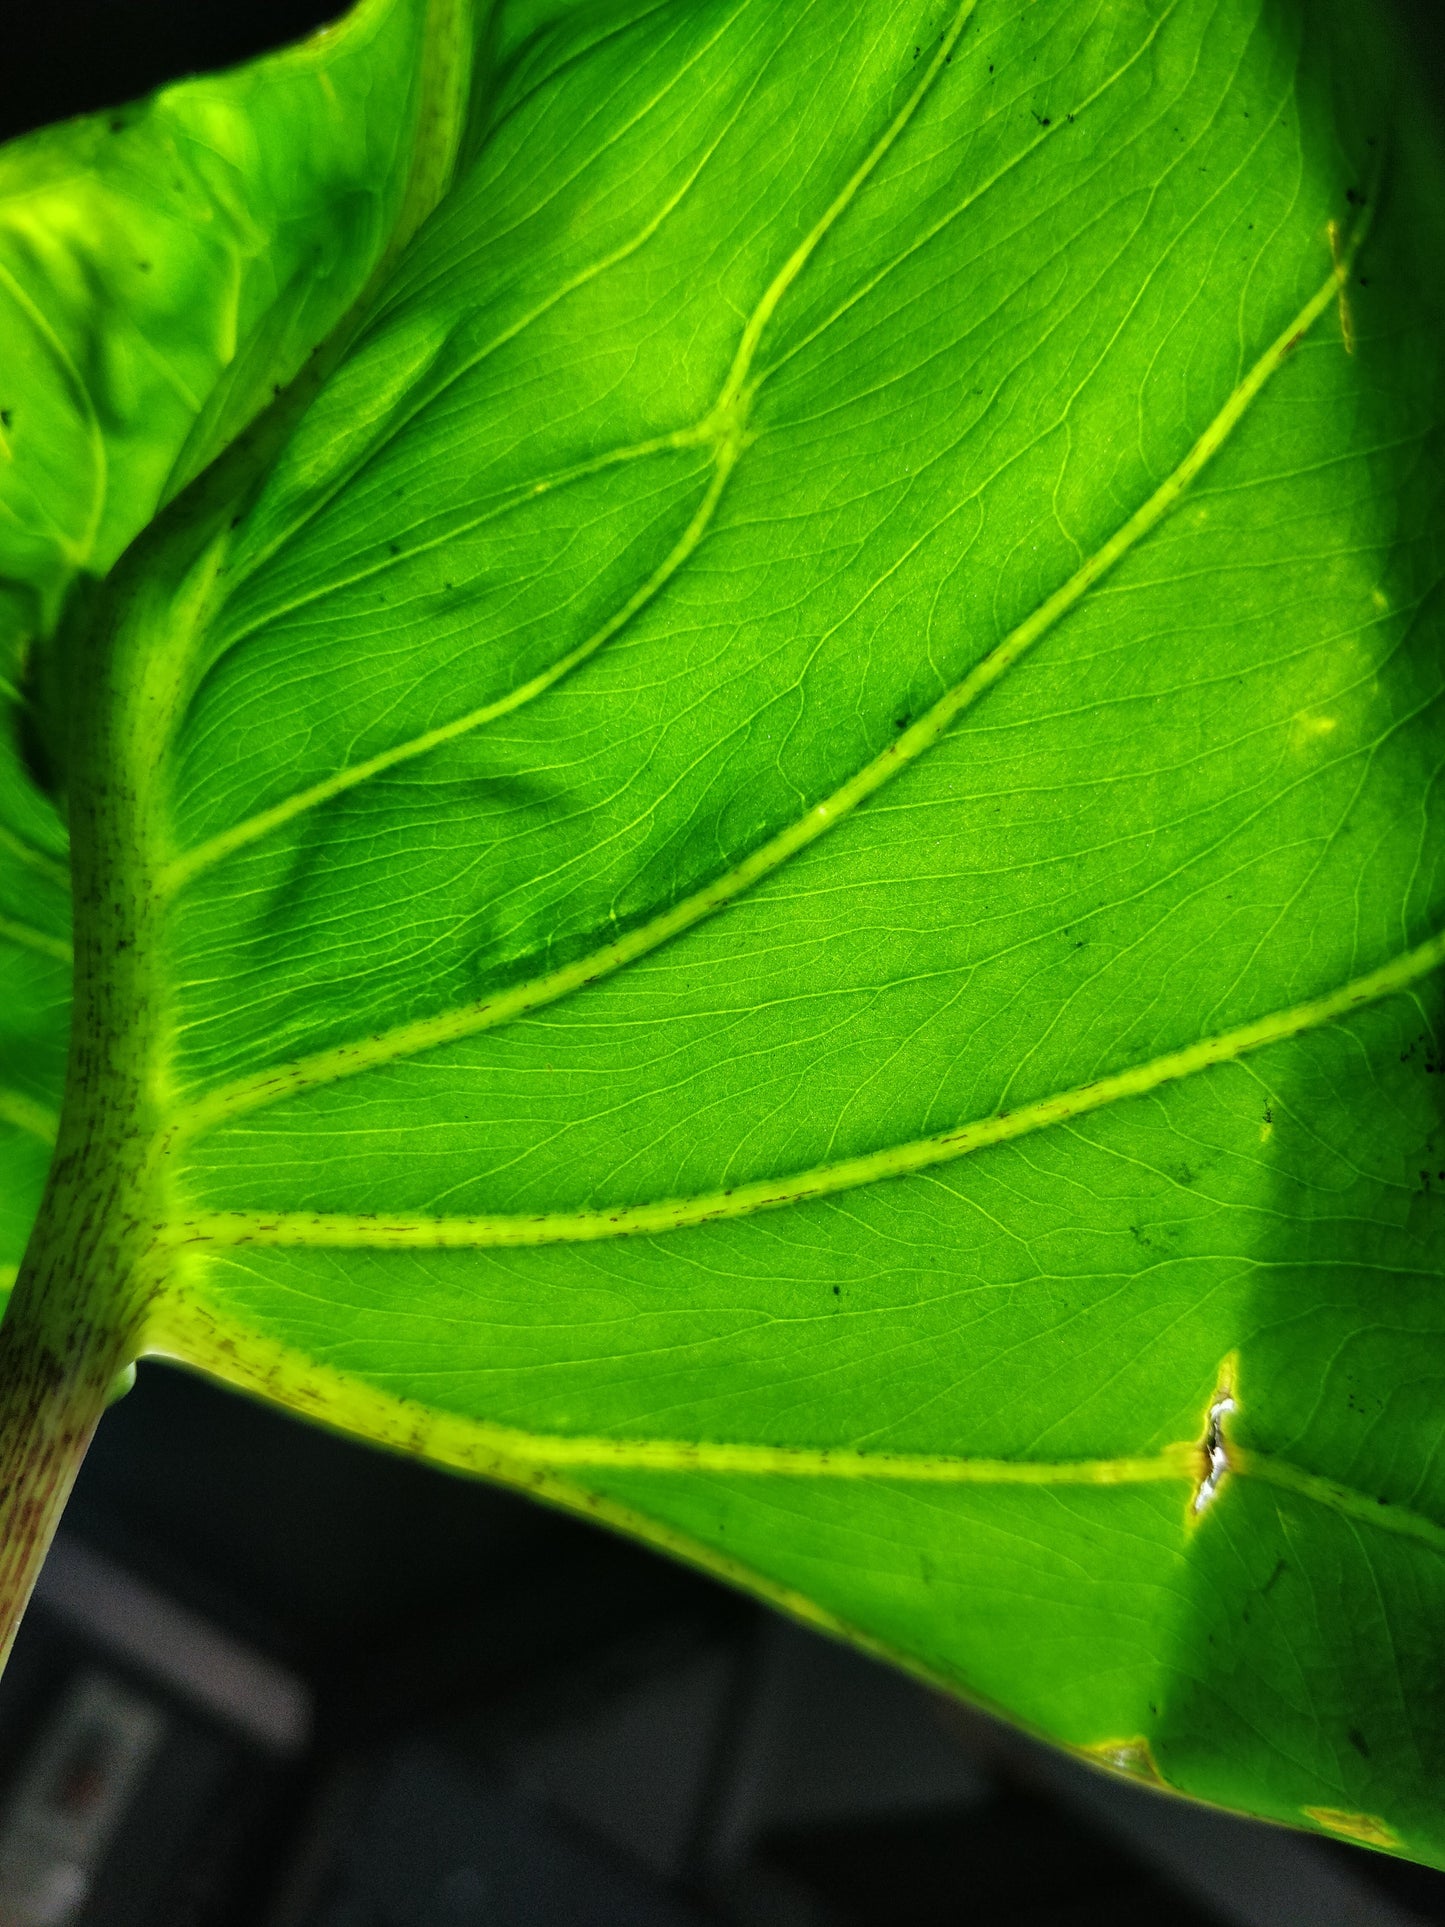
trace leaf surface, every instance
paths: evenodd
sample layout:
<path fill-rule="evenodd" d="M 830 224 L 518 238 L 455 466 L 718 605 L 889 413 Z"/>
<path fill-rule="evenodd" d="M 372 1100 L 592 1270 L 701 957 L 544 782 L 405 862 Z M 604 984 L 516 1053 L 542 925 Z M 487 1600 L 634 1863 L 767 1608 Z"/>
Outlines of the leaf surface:
<path fill-rule="evenodd" d="M 226 74 L 178 83 L 142 102 L 42 130 L 0 149 L 0 427 L 0 606 L 8 634 L 49 635 L 76 572 L 103 575 L 165 500 L 227 444 L 330 331 L 366 283 L 393 232 L 407 187 L 426 0 L 366 0 L 342 22 L 294 48 Z"/>
<path fill-rule="evenodd" d="M 48 799 L 30 781 L 9 728 L 0 739 L 0 1296 L 9 1291 L 31 1230 L 56 1136 L 69 1012 L 71 951 L 68 856 L 64 832 Z"/>
<path fill-rule="evenodd" d="M 95 1063 L 76 1083 L 33 1255 L 35 1292 L 55 1291 L 81 1219 L 110 1226 L 91 1267 L 136 1341 L 370 1437 L 514 1482 L 647 1536 L 1112 1765 L 1222 1803 L 1443 1861 L 1441 1342 L 1441 1058 L 1440 203 L 1430 154 L 1386 144 L 1396 77 L 1344 8 L 1233 0 L 1050 7 L 711 3 L 568 9 L 515 40 L 484 138 L 274 465 L 228 516 L 173 517 L 119 572 L 77 741 L 78 1023 Z"/>
<path fill-rule="evenodd" d="M 165 501 L 241 431 L 332 330 L 369 281 L 406 210 L 427 12 L 426 0 L 371 0 L 302 45 L 228 74 L 173 84 L 148 100 L 50 128 L 0 149 L 0 706 L 6 712 L 0 754 L 0 1175 L 0 1281 L 7 1289 L 34 1219 L 60 1104 L 69 999 L 69 916 L 64 819 L 23 761 L 20 738 L 52 789 L 63 788 L 65 683 L 39 666 L 70 591 L 107 571 Z M 29 713 L 22 728 L 15 716 L 23 692 Z"/>

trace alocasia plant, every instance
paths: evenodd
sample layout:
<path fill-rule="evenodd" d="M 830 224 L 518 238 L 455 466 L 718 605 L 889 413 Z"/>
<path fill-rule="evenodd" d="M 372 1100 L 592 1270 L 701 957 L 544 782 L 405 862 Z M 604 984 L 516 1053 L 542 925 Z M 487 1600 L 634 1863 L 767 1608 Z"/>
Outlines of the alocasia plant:
<path fill-rule="evenodd" d="M 338 29 L 275 61 L 18 144 L 0 159 L 0 545 L 15 723 L 0 780 L 7 1253 L 18 1260 L 54 1136 L 54 1162 L 0 1335 L 4 1614 L 12 1628 L 94 1422 L 138 1355 L 169 1356 L 351 1432 L 519 1486 L 637 1533 L 1116 1768 L 1198 1796 L 1445 1865 L 1445 1335 L 1441 1070 L 1444 181 L 1385 16 L 1350 1 L 503 0 L 368 0 Z M 56 1120 L 66 964 L 62 814 L 70 827 L 76 954 L 70 1069 Z"/>

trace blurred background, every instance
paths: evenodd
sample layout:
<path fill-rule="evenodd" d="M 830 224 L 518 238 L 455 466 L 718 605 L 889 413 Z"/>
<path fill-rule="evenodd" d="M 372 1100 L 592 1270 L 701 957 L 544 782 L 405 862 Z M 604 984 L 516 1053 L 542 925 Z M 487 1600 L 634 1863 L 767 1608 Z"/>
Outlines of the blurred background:
<path fill-rule="evenodd" d="M 176 1372 L 151 1365 L 103 1425 L 0 1693 L 0 1927 L 789 1927 L 1400 1927 L 1445 1920 L 1445 1877 L 1362 1851 L 1227 1818 L 1105 1778 L 650 1553 L 524 1501 L 335 1439 Z M 340 11 L 320 0 L 0 0 L 0 139 L 283 44 Z M 1445 99 L 1445 10 L 1437 0 L 1404 5 L 1425 67 Z"/>

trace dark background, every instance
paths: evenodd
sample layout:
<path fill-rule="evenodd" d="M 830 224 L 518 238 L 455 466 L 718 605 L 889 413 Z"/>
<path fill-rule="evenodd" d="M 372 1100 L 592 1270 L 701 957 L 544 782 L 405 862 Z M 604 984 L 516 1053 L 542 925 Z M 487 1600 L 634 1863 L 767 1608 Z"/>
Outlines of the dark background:
<path fill-rule="evenodd" d="M 1399 1927 L 1445 1921 L 1445 1878 L 1388 1859 L 1226 1819 L 1105 1780 L 633 1546 L 511 1497 L 331 1438 L 169 1370 L 143 1366 L 137 1390 L 106 1419 L 0 1695 L 0 1918 L 70 1927 L 650 1927 L 1155 1927 Z M 0 0 L 0 137 L 136 96 L 169 79 L 233 63 L 297 37 L 343 9 L 324 0 Z M 1400 0 L 1435 95 L 1445 102 L 1445 0 Z M 118 1783 L 126 1718 L 149 1733 L 134 1781 L 86 1850 L 76 1844 Z M 71 1862 L 72 1898 L 14 1900 L 39 1855 Z M 300 1717 L 290 1730 L 266 1711 L 268 1680 Z M 113 1705 L 111 1729 L 93 1713 L 96 1690 Z"/>
<path fill-rule="evenodd" d="M 75 113 L 115 105 L 181 75 L 225 66 L 286 43 L 346 10 L 332 0 L 0 0 L 0 139 Z M 1362 11 L 1400 11 L 1418 40 L 1422 67 L 1445 96 L 1445 0 L 1355 0 Z"/>

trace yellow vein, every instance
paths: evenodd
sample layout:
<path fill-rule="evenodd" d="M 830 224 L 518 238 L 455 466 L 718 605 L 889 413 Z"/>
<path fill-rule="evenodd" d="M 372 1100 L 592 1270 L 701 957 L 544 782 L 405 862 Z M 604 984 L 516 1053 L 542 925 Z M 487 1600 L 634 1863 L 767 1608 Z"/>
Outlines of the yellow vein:
<path fill-rule="evenodd" d="M 66 963 L 72 960 L 72 947 L 66 940 L 36 929 L 16 919 L 0 915 L 0 941 L 5 941 Z"/>
<path fill-rule="evenodd" d="M 0 852 L 4 852 L 38 872 L 68 887 L 69 883 L 69 871 L 64 861 L 33 844 L 16 832 L 0 824 Z"/>
<path fill-rule="evenodd" d="M 607 255 L 574 274 L 542 302 L 506 326 L 481 349 L 453 370 L 406 415 L 388 424 L 380 438 L 369 445 L 334 477 L 329 487 L 312 497 L 304 514 L 265 543 L 246 553 L 245 570 L 251 576 L 278 554 L 346 488 L 352 485 L 401 433 L 475 369 L 575 293 L 640 251 L 656 234 L 688 194 L 715 149 L 716 142 L 703 155 L 689 175 L 635 234 Z M 269 621 L 295 612 L 325 597 L 330 588 L 322 587 L 272 609 L 264 620 Z M 227 637 L 227 649 L 234 648 L 265 624 L 260 621 Z M 577 472 L 585 472 L 588 465 L 582 464 Z M 562 479 L 573 479 L 571 470 Z M 525 495 L 526 483 L 518 491 Z M 659 444 L 670 438 L 658 437 Z"/>
<path fill-rule="evenodd" d="M 445 518 L 431 517 L 432 531 L 403 550 L 399 548 L 346 576 L 337 576 L 289 602 L 272 607 L 250 627 L 231 634 L 225 643 L 228 652 L 281 617 L 289 616 L 332 595 L 386 573 L 495 522 L 540 499 L 621 466 L 663 453 L 694 448 L 717 438 L 711 414 L 691 426 L 612 449 L 554 473 L 503 487 Z"/>
<path fill-rule="evenodd" d="M 1198 1483 L 1205 1465 L 1199 1441 L 1173 1441 L 1152 1453 L 1050 1461 L 932 1452 L 896 1451 L 738 1441 L 540 1433 L 419 1405 L 257 1332 L 245 1331 L 230 1317 L 185 1287 L 154 1304 L 145 1336 L 145 1355 L 175 1358 L 370 1439 L 461 1469 L 493 1472 L 501 1465 L 854 1481 L 888 1481 L 940 1485 L 1113 1486 L 1163 1482 Z"/>
<path fill-rule="evenodd" d="M 733 436 L 720 443 L 713 475 L 691 520 L 660 565 L 597 630 L 541 672 L 492 701 L 320 781 L 172 860 L 160 873 L 160 887 L 165 894 L 174 894 L 197 874 L 288 821 L 398 765 L 437 748 L 527 704 L 595 654 L 657 596 L 701 544 L 738 457 L 738 439 Z M 680 437 L 673 445 L 687 445 Z"/>
<path fill-rule="evenodd" d="M 1418 1539 L 1432 1546 L 1439 1553 L 1445 1554 L 1445 1527 L 1418 1512 L 1302 1469 L 1286 1459 L 1229 1444 L 1229 1470 L 1252 1477 L 1336 1511 L 1348 1517 L 1398 1535 Z"/>
<path fill-rule="evenodd" d="M 948 62 L 974 10 L 977 0 L 965 0 L 939 43 L 921 79 L 876 143 L 771 281 L 745 327 L 732 366 L 719 397 L 719 408 L 729 408 L 742 397 L 759 343 L 780 302 L 824 240 L 901 137 Z"/>
<path fill-rule="evenodd" d="M 0 1088 L 0 1124 L 7 1124 L 37 1138 L 47 1144 L 53 1145 L 56 1139 L 58 1121 L 54 1113 L 33 1100 L 16 1091 Z"/>
<path fill-rule="evenodd" d="M 739 1218 L 914 1174 L 1139 1096 L 1330 1023 L 1409 987 L 1445 963 L 1445 932 L 1331 992 L 1159 1056 L 1143 1064 L 938 1134 L 797 1172 L 697 1195 L 641 1204 L 565 1212 L 455 1216 L 238 1211 L 206 1213 L 177 1224 L 170 1235 L 179 1242 L 414 1249 L 513 1247 L 586 1242 L 664 1233 Z"/>
<path fill-rule="evenodd" d="M 1173 1441 L 1154 1453 L 1056 1462 L 764 1443 L 538 1433 L 420 1405 L 241 1325 L 184 1287 L 153 1305 L 145 1340 L 146 1355 L 170 1357 L 353 1433 L 453 1468 L 523 1482 L 531 1490 L 545 1490 L 550 1470 L 695 1474 L 953 1486 L 1113 1487 L 1178 1482 L 1197 1489 L 1208 1469 L 1207 1440 Z M 1227 1472 L 1215 1503 L 1224 1503 L 1236 1477 L 1259 1479 L 1357 1520 L 1445 1551 L 1445 1528 L 1428 1517 L 1230 1441 Z M 1196 1524 L 1200 1515 L 1191 1507 L 1184 1518 Z"/>
<path fill-rule="evenodd" d="M 47 316 L 9 269 L 0 262 L 0 283 L 4 284 L 17 306 L 26 314 L 66 378 L 86 428 L 92 461 L 92 492 L 85 532 L 77 539 L 55 530 L 57 543 L 72 567 L 83 567 L 90 560 L 103 516 L 109 478 L 106 446 L 91 393 L 79 367 Z"/>
<path fill-rule="evenodd" d="M 252 574 L 293 540 L 345 487 L 350 486 L 395 439 L 466 376 L 574 294 L 641 251 L 656 236 L 691 191 L 732 126 L 728 120 L 681 181 L 637 231 L 609 253 L 587 264 L 532 308 L 517 317 L 481 348 L 469 356 L 403 417 L 388 424 L 382 435 L 333 478 L 332 485 L 313 498 L 302 517 L 279 532 L 272 540 L 247 554 L 246 573 Z M 327 593 L 322 589 L 272 611 L 273 616 L 287 614 Z M 246 629 L 228 639 L 231 648 L 254 631 Z"/>
<path fill-rule="evenodd" d="M 1262 389 L 1335 296 L 1341 264 L 1258 359 L 1176 469 L 1092 556 L 912 725 L 838 789 L 755 849 L 731 870 L 618 939 L 542 977 L 505 989 L 477 1002 L 324 1051 L 222 1087 L 181 1110 L 172 1129 L 174 1137 L 192 1136 L 225 1120 L 329 1082 L 446 1045 L 516 1020 L 632 963 L 724 908 L 810 846 L 934 746 L 963 712 L 980 699 L 1109 572 L 1173 510 L 1197 475 L 1221 448 Z"/>
<path fill-rule="evenodd" d="M 511 1458 L 559 1467 L 772 1477 L 941 1484 L 1111 1486 L 1163 1482 L 1193 1482 L 1199 1477 L 1200 1449 L 1197 1443 L 1176 1442 L 1148 1456 L 1052 1461 L 1038 1461 L 740 1443 L 528 1434 L 497 1428 L 499 1449 Z"/>
<path fill-rule="evenodd" d="M 717 467 L 700 506 L 680 541 L 642 586 L 598 630 L 542 672 L 507 695 L 322 780 L 177 857 L 161 873 L 161 888 L 174 894 L 199 873 L 299 815 L 401 763 L 484 726 L 539 696 L 599 651 L 663 589 L 701 543 L 741 450 L 748 375 L 763 335 L 786 292 L 902 134 L 951 54 L 977 1 L 965 0 L 919 83 L 862 162 L 770 282 L 744 328 L 731 365 L 712 408 L 696 423 L 567 472 L 558 483 L 579 479 L 625 459 L 715 442 Z M 515 499 L 523 502 L 557 484 L 541 484 L 518 490 Z M 642 232 L 647 236 L 661 224 L 661 214 Z"/>

